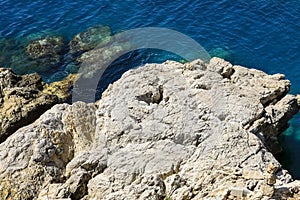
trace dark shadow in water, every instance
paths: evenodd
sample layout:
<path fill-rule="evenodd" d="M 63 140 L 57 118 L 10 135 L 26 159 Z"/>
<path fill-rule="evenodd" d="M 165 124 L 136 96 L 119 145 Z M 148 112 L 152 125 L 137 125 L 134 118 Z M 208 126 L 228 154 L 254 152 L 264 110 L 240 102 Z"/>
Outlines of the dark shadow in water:
<path fill-rule="evenodd" d="M 296 179 L 300 179 L 300 128 L 299 124 L 300 120 L 300 113 L 299 113 L 294 116 L 294 117 L 290 122 L 291 126 L 282 134 L 279 137 L 279 141 L 283 148 L 283 152 L 277 155 L 276 157 L 281 164 L 282 164 L 283 168 L 288 170 L 295 180 Z"/>

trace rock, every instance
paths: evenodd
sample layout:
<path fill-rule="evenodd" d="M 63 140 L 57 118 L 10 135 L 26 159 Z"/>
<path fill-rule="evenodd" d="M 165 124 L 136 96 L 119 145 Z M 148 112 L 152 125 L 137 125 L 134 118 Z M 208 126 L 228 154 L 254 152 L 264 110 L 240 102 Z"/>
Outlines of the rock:
<path fill-rule="evenodd" d="M 191 155 L 194 147 L 185 147 L 174 143 L 170 141 L 161 141 L 156 143 L 149 143 L 129 145 L 113 154 L 108 159 L 108 166 L 104 173 L 98 175 L 89 182 L 89 194 L 94 198 L 103 198 L 107 195 L 112 196 L 116 195 L 120 198 L 125 198 L 129 194 L 143 199 L 141 196 L 145 197 L 151 194 L 161 196 L 165 194 L 165 185 L 161 183 L 160 179 L 164 179 L 169 176 L 178 173 L 180 164 L 186 156 Z M 148 181 L 149 176 L 150 177 L 157 179 L 159 190 L 162 190 L 159 195 L 152 191 L 154 186 L 149 183 L 149 188 L 146 188 L 147 192 L 145 194 L 145 186 L 143 186 L 143 181 Z M 123 186 L 127 186 L 126 191 L 119 191 Z M 171 152 L 177 155 L 173 157 L 168 156 Z M 158 175 L 159 179 L 153 177 L 153 174 Z M 99 184 L 101 185 L 99 190 Z"/>
<path fill-rule="evenodd" d="M 121 79 L 110 85 L 98 102 L 89 104 L 77 102 L 72 105 L 62 104 L 54 106 L 33 123 L 18 130 L 0 145 L 0 199 L 90 199 L 218 199 L 269 199 L 282 196 L 289 198 L 297 198 L 300 186 L 299 182 L 293 181 L 288 173 L 281 166 L 270 151 L 270 138 L 276 137 L 286 126 L 287 121 L 299 108 L 297 96 L 287 95 L 290 83 L 281 75 L 268 75 L 260 71 L 232 65 L 222 59 L 213 58 L 208 65 L 199 60 L 185 64 L 169 61 L 162 64 L 151 64 L 126 72 Z M 9 80 L 6 84 L 16 84 Z M 276 130 L 275 134 L 269 130 Z M 271 115 L 274 109 L 275 115 Z"/>
<path fill-rule="evenodd" d="M 273 196 L 274 192 L 274 187 L 271 186 L 267 184 L 262 184 L 261 187 L 261 191 L 262 195 L 270 198 Z"/>
<path fill-rule="evenodd" d="M 143 101 L 147 103 L 149 105 L 151 104 L 149 103 L 154 103 L 158 104 L 162 101 L 163 97 L 163 87 L 161 84 L 156 90 L 158 91 L 152 92 L 148 92 L 145 94 L 140 95 L 136 97 L 139 101 Z"/>
<path fill-rule="evenodd" d="M 55 59 L 59 59 L 63 51 L 64 47 L 64 41 L 62 37 L 58 36 L 50 36 L 43 39 L 35 40 L 29 43 L 30 44 L 26 46 L 26 53 L 33 59 L 44 58 L 46 57 Z"/>
<path fill-rule="evenodd" d="M 40 195 L 42 199 L 43 194 L 55 195 L 59 198 L 65 198 L 76 195 L 85 196 L 81 192 L 86 190 L 85 185 L 90 176 L 97 174 L 97 170 L 101 171 L 106 166 L 105 155 L 103 161 L 99 161 L 103 154 L 91 153 L 81 155 L 82 152 L 89 151 L 91 144 L 94 139 L 93 131 L 95 131 L 95 107 L 92 105 L 88 105 L 81 103 L 77 103 L 71 106 L 66 104 L 62 104 L 55 106 L 44 114 L 36 121 L 32 124 L 19 130 L 0 145 L 1 158 L 0 161 L 0 199 L 32 199 Z M 81 156 L 88 159 L 83 162 Z M 76 170 L 72 169 L 73 165 L 77 166 Z M 69 173 L 64 175 L 67 167 Z M 84 118 L 85 123 L 81 123 Z M 93 159 L 94 155 L 97 160 Z M 75 160 L 70 162 L 73 158 Z"/>
<path fill-rule="evenodd" d="M 64 43 L 64 39 L 60 36 L 43 36 L 39 35 L 39 37 L 31 38 L 22 37 L 18 39 L 5 39 L 7 38 L 0 39 L 0 67 L 12 68 L 14 72 L 20 75 L 25 74 L 36 72 L 40 74 L 48 74 L 50 70 L 54 71 L 54 69 L 59 67 L 63 60 L 63 55 L 66 49 L 66 44 Z"/>
<path fill-rule="evenodd" d="M 297 179 L 297 181 L 295 181 L 275 187 L 275 191 L 273 195 L 274 198 L 277 199 L 283 199 L 294 200 L 299 199 L 300 195 L 299 191 L 300 187 L 300 183 Z"/>
<path fill-rule="evenodd" d="M 117 59 L 119 57 L 124 54 L 124 52 L 128 51 L 129 53 L 131 47 L 129 42 L 125 41 L 119 41 L 117 38 L 115 42 L 114 39 L 110 39 L 113 41 L 111 43 L 104 46 L 100 45 L 99 45 L 93 49 L 83 53 L 75 60 L 79 63 L 80 63 L 80 72 L 82 72 L 82 77 L 85 78 L 91 78 L 98 71 L 104 70 L 110 65 L 109 61 Z"/>
<path fill-rule="evenodd" d="M 69 96 L 70 98 L 71 88 L 78 77 L 78 75 L 76 74 L 69 74 L 67 77 L 60 81 L 49 83 L 51 84 L 47 84 L 44 90 L 44 93 L 53 94 L 54 94 L 58 97 L 63 100 L 68 100 Z"/>
<path fill-rule="evenodd" d="M 14 39 L 10 38 L 1 38 L 0 41 L 0 67 L 6 67 L 10 66 L 11 60 L 12 55 L 16 55 L 14 54 L 18 53 L 17 48 L 20 45 L 18 41 Z"/>
<path fill-rule="evenodd" d="M 87 185 L 86 185 L 89 179 L 91 178 L 89 173 L 84 170 L 78 170 L 77 172 L 73 174 L 70 178 L 68 178 L 64 184 L 54 183 L 56 184 L 50 184 L 40 192 L 38 199 L 42 200 L 44 199 L 46 200 L 50 198 L 53 199 L 63 199 L 66 197 L 72 197 L 69 199 L 75 200 L 80 199 L 84 197 L 87 191 Z"/>
<path fill-rule="evenodd" d="M 48 36 L 41 39 L 37 39 L 30 42 L 25 48 L 25 52 L 17 54 L 12 57 L 10 67 L 20 74 L 36 72 L 40 74 L 46 74 L 51 70 L 57 69 L 62 64 L 64 55 L 66 50 L 66 45 L 63 37 L 59 36 Z"/>
<path fill-rule="evenodd" d="M 67 89 L 74 83 L 70 80 L 63 84 L 61 82 L 53 83 L 49 85 L 43 82 L 40 76 L 36 74 L 32 74 L 20 76 L 15 74 L 12 70 L 0 68 L 0 127 L 1 125 L 0 134 L 0 142 L 2 142 L 10 135 L 20 128 L 35 121 L 39 116 L 47 110 L 51 108 L 55 104 L 65 101 L 68 97 L 70 93 Z M 57 86 L 56 90 L 49 90 L 55 86 Z"/>
<path fill-rule="evenodd" d="M 227 62 L 223 60 L 217 59 L 213 58 L 215 59 L 211 59 L 211 60 L 208 66 L 207 66 L 209 70 L 216 72 L 220 74 L 225 78 L 226 78 L 230 79 L 232 74 L 235 72 L 235 71 L 231 63 Z"/>
<path fill-rule="evenodd" d="M 281 99 L 277 102 L 266 107 L 264 110 L 263 116 L 258 119 L 251 124 L 247 129 L 251 132 L 258 135 L 262 140 L 270 151 L 274 154 L 281 153 L 282 149 L 278 142 L 277 136 L 285 130 L 289 126 L 288 122 L 292 117 L 292 116 L 298 112 L 296 96 L 292 95 L 287 95 Z M 263 133 L 263 135 L 260 134 Z"/>
<path fill-rule="evenodd" d="M 275 171 L 276 173 L 277 167 L 272 163 L 270 163 L 267 168 L 266 170 L 265 177 L 266 183 L 271 186 L 273 186 L 276 182 Z"/>
<path fill-rule="evenodd" d="M 81 53 L 92 49 L 96 47 L 101 44 L 102 46 L 106 44 L 110 41 L 111 31 L 109 27 L 107 26 L 95 26 L 97 27 L 90 28 L 86 31 L 78 34 L 73 37 L 69 44 L 70 52 L 73 53 Z"/>

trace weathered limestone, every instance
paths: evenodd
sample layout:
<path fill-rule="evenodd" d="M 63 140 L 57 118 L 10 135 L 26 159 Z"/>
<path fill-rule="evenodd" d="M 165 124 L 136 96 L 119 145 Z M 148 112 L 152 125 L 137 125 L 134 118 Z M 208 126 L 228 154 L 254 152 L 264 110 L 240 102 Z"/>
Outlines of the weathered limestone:
<path fill-rule="evenodd" d="M 31 125 L 20 129 L 0 145 L 1 158 L 0 165 L 0 186 L 1 199 L 31 199 L 37 195 L 40 189 L 45 187 L 54 188 L 55 183 L 62 183 L 67 179 L 71 185 L 69 189 L 75 193 L 81 190 L 80 182 L 86 183 L 85 179 L 90 176 L 98 170 L 101 171 L 105 166 L 105 161 L 100 161 L 101 157 L 93 155 L 92 152 L 82 155 L 85 152 L 91 150 L 91 145 L 94 139 L 93 131 L 95 130 L 95 106 L 78 103 L 71 106 L 64 104 L 58 105 L 49 110 Z M 64 175 L 67 164 L 67 175 Z M 85 156 L 81 161 L 79 156 Z M 90 161 L 85 159 L 90 156 Z M 77 170 L 73 170 L 75 164 Z M 82 171 L 78 171 L 81 166 Z M 75 187 L 79 187 L 78 191 Z"/>
<path fill-rule="evenodd" d="M 276 136 L 287 127 L 287 121 L 299 110 L 299 96 L 287 95 L 290 83 L 281 75 L 268 75 L 260 71 L 232 65 L 222 59 L 213 58 L 208 65 L 199 60 L 184 64 L 168 61 L 163 64 L 151 64 L 126 72 L 121 79 L 109 86 L 98 102 L 89 104 L 77 102 L 72 105 L 63 104 L 54 106 L 32 124 L 18 130 L 4 142 L 0 144 L 0 199 L 7 199 L 92 199 L 171 199 L 175 200 L 192 199 L 295 199 L 299 197 L 300 185 L 298 181 L 292 181 L 291 177 L 281 166 L 271 153 L 279 151 Z"/>

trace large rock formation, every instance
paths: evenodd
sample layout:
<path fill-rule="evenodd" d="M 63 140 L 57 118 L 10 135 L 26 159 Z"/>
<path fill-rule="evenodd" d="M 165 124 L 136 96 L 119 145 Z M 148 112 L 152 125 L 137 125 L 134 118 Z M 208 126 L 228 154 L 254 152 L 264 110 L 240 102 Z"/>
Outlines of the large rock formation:
<path fill-rule="evenodd" d="M 159 199 L 276 199 L 299 198 L 300 183 L 292 180 L 288 172 L 284 170 L 271 153 L 280 151 L 276 137 L 286 127 L 288 121 L 299 109 L 299 97 L 287 94 L 290 84 L 281 74 L 268 75 L 260 71 L 232 65 L 222 59 L 213 58 L 208 65 L 199 60 L 184 64 L 169 61 L 163 64 L 148 64 L 137 69 L 126 72 L 120 80 L 109 86 L 98 102 L 90 104 L 79 102 L 72 105 L 62 104 L 54 106 L 32 124 L 18 130 L 0 145 L 0 199 Z"/>

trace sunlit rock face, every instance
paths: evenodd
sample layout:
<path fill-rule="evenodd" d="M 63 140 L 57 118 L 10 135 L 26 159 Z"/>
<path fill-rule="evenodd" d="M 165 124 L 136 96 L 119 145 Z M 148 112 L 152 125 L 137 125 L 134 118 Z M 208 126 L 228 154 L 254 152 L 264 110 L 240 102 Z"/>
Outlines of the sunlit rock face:
<path fill-rule="evenodd" d="M 235 66 L 219 58 L 214 58 L 207 64 L 199 60 L 183 64 L 171 61 L 160 64 L 149 64 L 127 72 L 117 81 L 109 86 L 98 102 L 87 104 L 79 101 L 71 105 L 60 104 L 53 107 L 31 124 L 18 130 L 0 144 L 0 198 L 5 199 L 145 199 L 245 199 L 297 198 L 300 184 L 296 181 L 292 182 L 291 176 L 284 170 L 271 153 L 280 151 L 276 136 L 287 126 L 287 122 L 299 109 L 299 97 L 288 94 L 290 83 L 280 74 L 268 75 L 261 71 Z"/>

